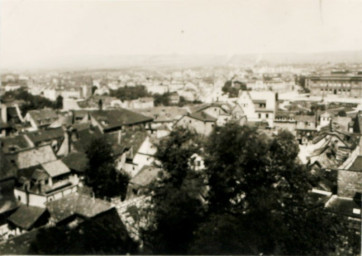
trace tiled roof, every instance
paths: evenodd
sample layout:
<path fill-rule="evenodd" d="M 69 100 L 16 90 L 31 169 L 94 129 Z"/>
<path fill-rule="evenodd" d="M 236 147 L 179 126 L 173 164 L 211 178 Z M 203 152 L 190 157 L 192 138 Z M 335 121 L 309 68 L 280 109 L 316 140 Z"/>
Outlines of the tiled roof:
<path fill-rule="evenodd" d="M 295 117 L 296 121 L 301 122 L 316 122 L 316 120 L 315 116 L 307 115 L 296 115 Z"/>
<path fill-rule="evenodd" d="M 62 198 L 58 200 L 52 201 L 47 203 L 46 206 L 50 213 L 52 219 L 56 222 L 61 221 L 75 214 L 82 216 L 86 218 L 90 218 L 95 216 L 112 208 L 111 204 L 106 201 L 99 199 L 90 197 L 83 194 L 79 194 L 75 193 L 76 194 L 71 194 Z"/>
<path fill-rule="evenodd" d="M 32 146 L 28 140 L 23 136 L 25 135 L 19 135 L 17 136 L 0 138 L 1 146 L 2 149 L 4 153 L 7 153 L 24 149 L 31 148 Z"/>
<path fill-rule="evenodd" d="M 118 110 L 113 110 L 97 111 L 91 112 L 91 116 L 92 116 L 101 124 L 104 129 L 109 129 L 121 127 L 127 125 L 132 125 L 142 123 L 150 122 L 154 119 L 147 117 L 141 114 L 125 109 L 116 109 Z"/>
<path fill-rule="evenodd" d="M 60 160 L 58 160 L 54 161 L 45 163 L 42 164 L 43 169 L 52 177 L 55 177 L 61 175 L 66 174 L 70 172 L 69 168 Z"/>
<path fill-rule="evenodd" d="M 29 115 L 33 118 L 36 123 L 42 125 L 50 124 L 51 123 L 58 118 L 58 116 L 54 110 L 48 109 L 42 109 L 40 110 L 32 110 L 28 111 Z M 42 123 L 40 124 L 39 122 L 41 121 Z"/>
<path fill-rule="evenodd" d="M 215 122 L 217 119 L 213 117 L 202 111 L 198 112 L 194 112 L 190 114 L 189 113 L 189 117 L 205 122 Z"/>
<path fill-rule="evenodd" d="M 28 230 L 32 228 L 32 227 L 39 218 L 45 213 L 46 209 L 38 207 L 22 205 L 8 218 L 8 222 L 9 221 L 18 227 Z"/>
<path fill-rule="evenodd" d="M 64 132 L 62 128 L 60 127 L 58 128 L 54 128 L 32 132 L 27 133 L 27 135 L 31 141 L 35 144 L 36 144 L 62 138 L 64 137 Z"/>
<path fill-rule="evenodd" d="M 55 155 L 51 146 L 50 145 L 46 145 L 44 146 L 40 146 L 36 148 L 31 149 L 19 152 L 17 158 L 17 167 L 20 169 L 26 168 L 52 161 L 54 161 L 57 159 Z"/>
<path fill-rule="evenodd" d="M 67 165 L 70 169 L 75 171 L 78 172 L 84 172 L 88 164 L 88 160 L 86 154 L 82 152 L 74 152 L 76 153 L 71 153 L 62 159 L 63 163 Z"/>

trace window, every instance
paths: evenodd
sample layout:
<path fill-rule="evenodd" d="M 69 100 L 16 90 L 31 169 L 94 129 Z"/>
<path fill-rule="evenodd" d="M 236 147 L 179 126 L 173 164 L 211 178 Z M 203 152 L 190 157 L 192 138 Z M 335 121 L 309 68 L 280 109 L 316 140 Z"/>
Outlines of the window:
<path fill-rule="evenodd" d="M 261 114 L 259 112 L 258 117 L 259 118 L 261 118 Z"/>
<path fill-rule="evenodd" d="M 201 166 L 201 161 L 199 160 L 196 161 L 196 166 L 199 167 Z"/>
<path fill-rule="evenodd" d="M 192 123 L 192 120 L 189 120 L 189 123 Z"/>
<path fill-rule="evenodd" d="M 266 114 L 266 118 L 269 118 L 269 114 Z"/>

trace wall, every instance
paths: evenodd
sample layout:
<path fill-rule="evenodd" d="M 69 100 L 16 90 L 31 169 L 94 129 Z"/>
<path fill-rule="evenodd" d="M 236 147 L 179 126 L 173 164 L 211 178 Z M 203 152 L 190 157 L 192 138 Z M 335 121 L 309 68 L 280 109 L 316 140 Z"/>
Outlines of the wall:
<path fill-rule="evenodd" d="M 181 126 L 195 131 L 200 134 L 207 136 L 211 133 L 215 124 L 214 122 L 205 122 L 192 118 L 188 116 L 184 116 L 177 122 L 177 126 Z"/>

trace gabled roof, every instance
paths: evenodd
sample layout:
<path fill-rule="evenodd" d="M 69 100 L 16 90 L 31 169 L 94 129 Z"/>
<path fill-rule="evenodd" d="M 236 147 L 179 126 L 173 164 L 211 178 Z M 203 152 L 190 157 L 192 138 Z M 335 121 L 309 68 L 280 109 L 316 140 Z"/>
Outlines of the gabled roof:
<path fill-rule="evenodd" d="M 100 199 L 94 198 L 82 194 L 74 193 L 76 194 L 71 194 L 55 201 L 47 202 L 46 206 L 50 213 L 52 219 L 56 222 L 61 221 L 75 214 L 79 215 L 86 218 L 90 218 L 95 216 L 112 208 L 111 204 L 106 201 Z"/>
<path fill-rule="evenodd" d="M 202 111 L 198 112 L 194 112 L 188 115 L 189 117 L 205 122 L 216 122 L 217 119 L 213 117 Z"/>
<path fill-rule="evenodd" d="M 26 168 L 38 165 L 47 162 L 55 161 L 57 159 L 55 155 L 51 146 L 50 145 L 47 145 L 43 146 L 39 146 L 39 147 L 26 150 L 19 152 L 17 158 L 17 167 L 20 169 Z"/>
<path fill-rule="evenodd" d="M 31 229 L 38 219 L 46 212 L 45 208 L 36 207 L 32 206 L 21 205 L 8 219 L 8 221 L 12 223 L 16 226 L 21 228 L 27 230 Z"/>
<path fill-rule="evenodd" d="M 54 161 L 45 163 L 42 164 L 43 169 L 52 177 L 57 177 L 57 176 L 65 174 L 70 173 L 70 171 L 68 167 L 60 160 L 58 160 Z"/>
<path fill-rule="evenodd" d="M 43 130 L 36 131 L 27 133 L 28 138 L 35 144 L 37 144 L 43 142 L 52 141 L 52 140 L 64 138 L 64 132 L 62 128 L 60 127 L 58 128 L 54 128 Z"/>
<path fill-rule="evenodd" d="M 141 114 L 125 109 L 116 109 L 118 110 L 114 110 L 94 111 L 89 114 L 94 117 L 101 125 L 105 130 L 115 128 L 119 128 L 123 126 L 132 125 L 149 122 L 150 122 L 154 119 L 147 117 Z"/>
<path fill-rule="evenodd" d="M 68 166 L 68 168 L 77 172 L 81 172 L 80 173 L 84 172 L 88 164 L 88 159 L 85 153 L 81 152 L 74 152 L 76 153 L 71 153 L 66 156 L 62 159 L 63 163 Z"/>

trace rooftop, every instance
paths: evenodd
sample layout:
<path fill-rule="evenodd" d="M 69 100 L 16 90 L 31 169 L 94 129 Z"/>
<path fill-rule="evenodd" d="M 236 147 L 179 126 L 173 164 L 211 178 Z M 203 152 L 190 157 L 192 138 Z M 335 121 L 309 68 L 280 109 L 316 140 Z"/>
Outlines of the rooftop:
<path fill-rule="evenodd" d="M 28 230 L 32 228 L 36 221 L 45 213 L 46 209 L 38 207 L 22 205 L 8 218 L 8 222 L 9 221 L 18 227 Z"/>
<path fill-rule="evenodd" d="M 90 197 L 83 194 L 79 194 L 75 193 L 76 194 L 71 194 L 60 199 L 53 201 L 47 203 L 47 207 L 50 213 L 52 219 L 56 222 L 61 221 L 75 214 L 79 215 L 86 218 L 90 218 L 95 216 L 112 208 L 111 204 L 106 201 L 99 199 Z"/>
<path fill-rule="evenodd" d="M 116 109 L 118 110 L 113 110 L 95 111 L 90 113 L 90 115 L 94 117 L 101 125 L 106 131 L 106 129 L 119 128 L 123 126 L 132 125 L 143 123 L 150 122 L 154 119 L 147 117 L 141 114 L 125 109 Z"/>
<path fill-rule="evenodd" d="M 84 172 L 88 164 L 88 160 L 86 154 L 82 152 L 75 152 L 69 154 L 62 159 L 63 163 L 68 166 L 68 168 L 77 172 L 81 172 L 80 173 Z"/>

